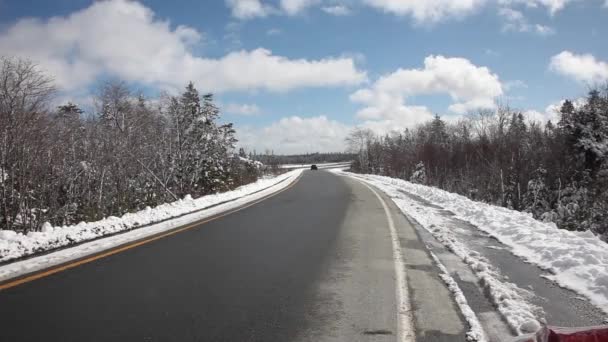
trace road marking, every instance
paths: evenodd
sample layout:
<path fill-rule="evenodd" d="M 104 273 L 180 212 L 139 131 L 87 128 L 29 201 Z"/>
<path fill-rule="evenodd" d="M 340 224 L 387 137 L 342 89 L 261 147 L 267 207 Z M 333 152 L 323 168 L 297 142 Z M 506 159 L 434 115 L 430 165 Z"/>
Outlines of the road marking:
<path fill-rule="evenodd" d="M 377 197 L 383 208 L 387 219 L 391 237 L 394 263 L 396 276 L 396 292 L 398 307 L 398 328 L 397 341 L 402 342 L 414 341 L 415 337 L 412 314 L 407 283 L 407 276 L 405 270 L 405 265 L 403 259 L 403 255 L 397 232 L 390 212 L 387 205 L 382 197 L 369 185 L 359 180 L 359 182 L 365 186 Z"/>
<path fill-rule="evenodd" d="M 85 264 L 113 255 L 141 246 L 148 243 L 186 231 L 245 209 L 277 195 L 289 189 L 299 182 L 302 172 L 293 182 L 284 188 L 259 199 L 239 207 L 200 221 L 157 235 L 133 242 L 127 244 L 89 257 L 44 270 L 40 272 L 37 271 L 32 274 L 10 281 L 0 284 L 0 291 L 7 289 L 29 282 Z"/>

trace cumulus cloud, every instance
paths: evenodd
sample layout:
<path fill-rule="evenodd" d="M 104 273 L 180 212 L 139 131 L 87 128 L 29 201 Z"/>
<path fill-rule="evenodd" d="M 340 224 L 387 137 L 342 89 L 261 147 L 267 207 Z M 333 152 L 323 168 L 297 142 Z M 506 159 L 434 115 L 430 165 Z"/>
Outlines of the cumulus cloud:
<path fill-rule="evenodd" d="M 525 111 L 524 114 L 529 121 L 535 121 L 545 123 L 550 120 L 552 123 L 557 124 L 561 117 L 560 111 L 565 101 L 566 100 L 561 100 L 550 104 L 543 110 L 545 111 L 529 110 Z M 575 108 L 579 108 L 585 105 L 587 99 L 579 98 L 571 101 Z"/>
<path fill-rule="evenodd" d="M 310 7 L 318 4 L 322 1 L 318 0 L 281 0 L 280 3 L 281 7 L 287 15 L 294 16 L 292 15 L 297 15 L 301 13 Z"/>
<path fill-rule="evenodd" d="M 255 149 L 260 152 L 273 150 L 275 154 L 291 154 L 311 152 L 340 152 L 345 150 L 345 145 L 344 140 L 350 131 L 351 127 L 337 121 L 329 119 L 325 116 L 308 117 L 292 116 L 283 118 L 265 127 L 260 128 L 246 127 L 239 127 L 238 132 L 239 146 L 244 147 L 251 150 Z"/>
<path fill-rule="evenodd" d="M 97 1 L 89 7 L 64 17 L 54 17 L 47 20 L 23 19 L 0 32 L 0 49 L 3 54 L 28 57 L 55 76 L 58 84 L 66 90 L 77 89 L 90 84 L 101 75 L 115 76 L 131 82 L 171 89 L 180 89 L 190 80 L 206 91 L 256 90 L 284 91 L 300 87 L 336 86 L 358 84 L 366 79 L 366 73 L 358 70 L 353 59 L 344 57 L 315 60 L 284 58 L 262 48 L 232 52 L 223 57 L 215 59 L 193 55 L 192 47 L 201 41 L 203 35 L 192 28 L 184 26 L 171 27 L 169 22 L 158 19 L 150 9 L 135 1 L 120 0 Z"/>
<path fill-rule="evenodd" d="M 224 108 L 224 110 L 228 113 L 242 115 L 247 116 L 256 115 L 260 113 L 260 110 L 258 106 L 254 104 L 242 104 L 228 103 Z"/>
<path fill-rule="evenodd" d="M 542 112 L 535 110 L 528 110 L 523 112 L 524 117 L 525 117 L 528 122 L 539 122 L 544 124 L 545 123 L 550 120 L 551 122 L 555 124 L 559 120 L 559 116 L 558 113 L 560 112 L 548 111 Z"/>
<path fill-rule="evenodd" d="M 478 67 L 465 58 L 448 58 L 441 56 L 430 56 L 424 59 L 424 69 L 400 69 L 390 74 L 379 78 L 371 87 L 358 90 L 350 96 L 351 101 L 367 106 L 357 113 L 358 119 L 367 120 L 367 124 L 372 125 L 372 121 L 383 126 L 393 125 L 398 129 L 410 127 L 426 121 L 432 117 L 432 113 L 425 106 L 412 106 L 406 105 L 406 99 L 411 96 L 433 94 L 448 94 L 454 102 L 447 108 L 454 113 L 463 114 L 476 108 L 495 108 L 495 99 L 503 94 L 503 89 L 498 77 L 485 67 Z"/>
<path fill-rule="evenodd" d="M 266 17 L 272 12 L 272 8 L 260 2 L 260 0 L 226 0 L 226 4 L 231 10 L 232 16 L 239 19 L 249 19 L 259 17 Z"/>
<path fill-rule="evenodd" d="M 500 8 L 498 14 L 503 19 L 504 23 L 502 28 L 503 32 L 513 31 L 514 32 L 528 32 L 535 33 L 541 36 L 546 36 L 550 35 L 555 34 L 555 30 L 551 27 L 539 24 L 530 24 L 527 19 L 522 12 L 509 8 Z"/>
<path fill-rule="evenodd" d="M 597 82 L 604 82 L 608 80 L 608 63 L 598 60 L 592 54 L 576 54 L 569 51 L 562 51 L 562 52 L 552 57 L 549 66 L 550 70 L 560 74 L 574 79 L 580 82 L 588 82 L 592 83 Z"/>
<path fill-rule="evenodd" d="M 351 10 L 347 7 L 343 5 L 335 5 L 333 6 L 328 6 L 322 7 L 322 10 L 327 13 L 336 16 L 346 16 L 351 14 Z"/>
<path fill-rule="evenodd" d="M 471 14 L 477 11 L 487 0 L 427 0 L 423 1 L 415 0 L 362 0 L 368 5 L 388 13 L 391 13 L 400 16 L 411 16 L 418 24 L 435 23 L 451 18 L 460 18 Z"/>
<path fill-rule="evenodd" d="M 233 52 L 218 60 L 200 59 L 195 64 L 195 71 L 199 72 L 195 79 L 207 89 L 213 89 L 217 91 L 232 90 L 249 90 L 261 88 L 273 91 L 283 91 L 301 87 L 309 87 L 351 85 L 360 83 L 366 80 L 366 73 L 357 70 L 353 59 L 347 58 L 332 58 L 317 60 L 296 59 L 292 60 L 284 57 L 274 55 L 268 50 L 262 48 L 251 51 L 245 51 Z"/>

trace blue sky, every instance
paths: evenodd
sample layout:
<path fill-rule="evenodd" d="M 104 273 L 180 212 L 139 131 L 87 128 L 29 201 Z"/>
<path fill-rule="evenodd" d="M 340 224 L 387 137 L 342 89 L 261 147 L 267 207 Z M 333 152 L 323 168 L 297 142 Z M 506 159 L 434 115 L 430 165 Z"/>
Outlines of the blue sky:
<path fill-rule="evenodd" d="M 563 98 L 577 98 L 584 95 L 589 86 L 608 80 L 608 46 L 604 41 L 608 34 L 608 0 L 290 0 L 138 1 L 115 0 L 94 2 L 89 0 L 21 1 L 0 0 L 0 49 L 4 54 L 30 58 L 54 76 L 61 90 L 57 101 L 90 102 L 90 93 L 101 78 L 120 77 L 155 98 L 162 90 L 177 93 L 189 79 L 202 91 L 215 93 L 228 121 L 235 122 L 243 146 L 260 151 L 271 149 L 278 153 L 293 153 L 342 150 L 344 137 L 355 126 L 371 128 L 380 134 L 413 126 L 437 113 L 449 120 L 456 120 L 480 109 L 493 109 L 498 104 L 506 104 L 527 113 L 532 120 L 555 119 L 555 107 Z"/>

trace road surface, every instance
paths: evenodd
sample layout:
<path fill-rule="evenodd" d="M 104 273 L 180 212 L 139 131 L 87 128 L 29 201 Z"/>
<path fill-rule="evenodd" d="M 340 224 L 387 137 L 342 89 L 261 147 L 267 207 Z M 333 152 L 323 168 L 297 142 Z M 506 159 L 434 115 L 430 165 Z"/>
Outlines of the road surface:
<path fill-rule="evenodd" d="M 463 341 L 467 327 L 449 292 L 437 275 L 437 270 L 415 230 L 391 202 L 358 181 L 323 171 L 307 171 L 293 187 L 250 207 L 200 225 L 195 228 L 57 273 L 0 291 L 0 341 L 380 341 L 405 341 L 409 331 L 415 330 L 417 341 Z M 408 277 L 404 292 L 400 292 L 397 274 L 400 268 Z M 411 311 L 397 310 L 402 295 L 411 305 Z M 387 211 L 397 230 L 398 237 L 391 237 Z M 395 242 L 404 257 L 395 261 Z M 403 324 L 405 317 L 412 326 Z"/>

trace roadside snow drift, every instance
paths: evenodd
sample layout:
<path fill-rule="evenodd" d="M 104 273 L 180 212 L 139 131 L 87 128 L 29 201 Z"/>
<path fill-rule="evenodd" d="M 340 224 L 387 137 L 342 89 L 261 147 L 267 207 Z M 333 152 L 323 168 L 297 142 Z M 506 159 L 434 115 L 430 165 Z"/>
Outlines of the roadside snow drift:
<path fill-rule="evenodd" d="M 139 212 L 125 214 L 121 217 L 111 217 L 95 222 L 82 222 L 76 225 L 63 227 L 53 227 L 49 224 L 45 224 L 41 232 L 31 232 L 26 235 L 9 231 L 0 231 L 0 263 L 23 257 L 91 240 L 108 235 L 133 230 L 133 231 L 98 240 L 36 258 L 35 263 L 47 264 L 51 260 L 55 263 L 68 261 L 68 257 L 85 255 L 178 227 L 240 206 L 261 198 L 288 186 L 298 178 L 303 170 L 294 170 L 276 177 L 261 179 L 254 183 L 242 186 L 232 191 L 214 194 L 193 199 L 188 195 L 184 199 L 160 205 L 154 208 L 149 207 Z M 15 276 L 13 264 L 0 267 L 0 281 L 9 277 Z M 20 266 L 33 264 L 30 259 L 15 263 Z M 24 266 L 25 270 L 32 271 L 29 266 Z"/>
<path fill-rule="evenodd" d="M 592 303 L 608 314 L 608 245 L 590 232 L 574 232 L 558 229 L 555 224 L 537 221 L 529 214 L 470 200 L 466 197 L 432 187 L 411 183 L 403 180 L 380 176 L 348 174 L 373 184 L 394 198 L 399 190 L 408 192 L 454 213 L 457 218 L 468 222 L 510 247 L 513 254 L 552 273 L 547 277 L 563 287 L 568 288 L 588 298 Z"/>

